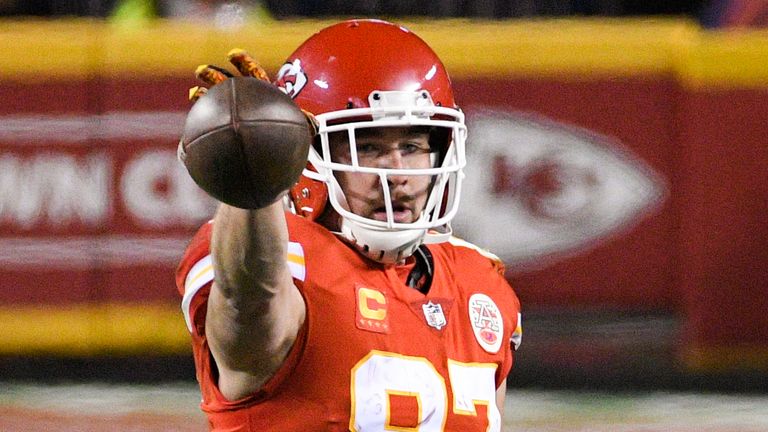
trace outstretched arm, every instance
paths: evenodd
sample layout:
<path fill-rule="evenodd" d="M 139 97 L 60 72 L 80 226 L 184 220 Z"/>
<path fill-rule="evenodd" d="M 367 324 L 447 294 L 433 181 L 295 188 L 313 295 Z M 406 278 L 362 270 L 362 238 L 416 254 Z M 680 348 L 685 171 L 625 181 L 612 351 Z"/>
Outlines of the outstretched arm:
<path fill-rule="evenodd" d="M 247 209 L 221 204 L 214 218 L 211 247 L 215 278 L 208 300 L 205 332 L 211 352 L 218 368 L 220 392 L 229 400 L 236 400 L 258 391 L 276 372 L 285 360 L 296 339 L 305 317 L 305 306 L 303 298 L 293 282 L 287 263 L 288 231 L 282 201 L 277 197 L 263 197 L 272 204 L 256 209 Z M 269 82 L 267 74 L 245 51 L 234 49 L 228 55 L 231 62 L 243 76 Z M 233 76 L 224 69 L 208 65 L 201 65 L 196 72 L 197 77 L 206 84 L 216 85 Z M 196 87 L 190 90 L 190 99 L 195 100 L 206 94 L 206 87 Z M 265 160 L 262 162 L 274 164 L 280 161 Z M 212 171 L 219 169 L 214 163 Z"/>
<path fill-rule="evenodd" d="M 293 283 L 287 263 L 288 234 L 282 202 L 278 201 L 270 206 L 255 210 L 247 210 L 221 204 L 214 219 L 211 247 L 216 278 L 208 301 L 206 332 L 212 354 L 219 369 L 219 389 L 228 400 L 238 399 L 255 392 L 274 374 L 285 359 L 296 338 L 305 316 L 305 305 L 302 297 Z"/>

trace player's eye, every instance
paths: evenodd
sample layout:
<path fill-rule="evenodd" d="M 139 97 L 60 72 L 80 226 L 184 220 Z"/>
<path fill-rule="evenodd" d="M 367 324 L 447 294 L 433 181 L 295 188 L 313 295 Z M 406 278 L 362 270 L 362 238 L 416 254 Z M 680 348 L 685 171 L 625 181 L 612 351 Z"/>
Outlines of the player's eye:
<path fill-rule="evenodd" d="M 430 151 L 429 145 L 417 142 L 407 142 L 400 146 L 401 151 L 403 154 L 426 153 Z"/>
<path fill-rule="evenodd" d="M 358 155 L 373 156 L 378 154 L 381 150 L 381 146 L 372 143 L 358 142 L 357 145 L 357 151 Z"/>

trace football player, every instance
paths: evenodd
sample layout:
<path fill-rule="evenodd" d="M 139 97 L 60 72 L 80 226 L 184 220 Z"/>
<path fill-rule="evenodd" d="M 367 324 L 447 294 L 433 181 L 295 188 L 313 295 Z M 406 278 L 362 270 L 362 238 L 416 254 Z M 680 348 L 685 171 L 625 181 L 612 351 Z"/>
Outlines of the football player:
<path fill-rule="evenodd" d="M 349 20 L 318 31 L 289 56 L 274 82 L 311 117 L 317 131 L 304 174 L 285 200 L 254 211 L 221 204 L 213 220 L 201 228 L 184 255 L 176 275 L 184 316 L 191 335 L 202 401 L 212 431 L 290 431 L 350 430 L 499 431 L 507 378 L 521 334 L 519 301 L 505 279 L 503 266 L 497 257 L 451 235 L 450 222 L 457 212 L 461 191 L 467 133 L 463 115 L 454 102 L 450 80 L 439 58 L 419 37 L 403 27 L 377 20 Z M 263 78 L 263 73 L 244 52 L 234 51 L 230 59 L 243 73 Z M 220 68 L 202 68 L 200 77 L 221 72 Z"/>

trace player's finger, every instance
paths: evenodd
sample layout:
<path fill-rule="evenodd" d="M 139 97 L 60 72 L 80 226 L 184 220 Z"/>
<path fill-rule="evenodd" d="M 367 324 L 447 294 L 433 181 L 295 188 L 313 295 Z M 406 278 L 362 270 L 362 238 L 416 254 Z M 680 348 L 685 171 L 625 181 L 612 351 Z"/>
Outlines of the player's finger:
<path fill-rule="evenodd" d="M 210 65 L 201 65 L 197 67 L 195 72 L 195 76 L 200 80 L 207 84 L 211 85 L 215 85 L 233 76 L 230 72 L 225 69 L 216 66 Z"/>
<path fill-rule="evenodd" d="M 198 86 L 195 86 L 191 88 L 190 87 L 188 96 L 189 100 L 193 102 L 200 98 L 202 96 L 207 92 L 207 88 Z"/>
<path fill-rule="evenodd" d="M 301 110 L 306 118 L 308 123 L 312 130 L 313 136 L 317 134 L 318 128 L 318 122 L 314 115 L 310 112 L 306 110 L 302 109 Z"/>
<path fill-rule="evenodd" d="M 245 51 L 238 48 L 236 48 L 231 50 L 228 54 L 229 61 L 234 65 L 243 76 L 251 76 L 265 81 L 270 82 L 269 76 L 263 68 Z"/>

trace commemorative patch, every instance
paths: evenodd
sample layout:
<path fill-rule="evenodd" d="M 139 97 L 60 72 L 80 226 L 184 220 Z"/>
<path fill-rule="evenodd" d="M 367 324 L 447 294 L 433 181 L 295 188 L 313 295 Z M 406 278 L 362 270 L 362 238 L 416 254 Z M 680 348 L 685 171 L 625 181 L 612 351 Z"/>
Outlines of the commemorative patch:
<path fill-rule="evenodd" d="M 480 293 L 476 293 L 471 296 L 468 303 L 469 317 L 476 339 L 482 348 L 486 351 L 493 354 L 498 352 L 501 346 L 503 337 L 503 322 L 500 310 L 491 298 L 484 294 Z"/>

